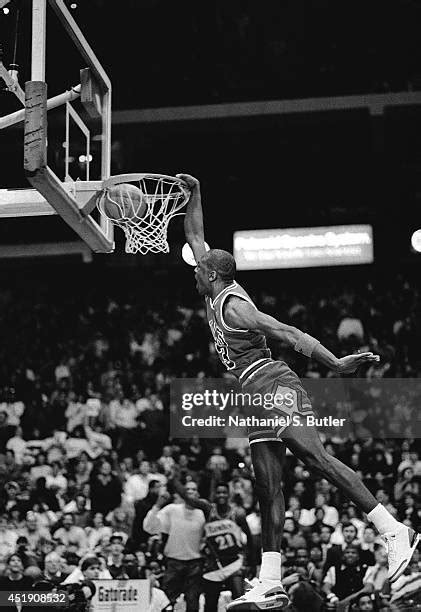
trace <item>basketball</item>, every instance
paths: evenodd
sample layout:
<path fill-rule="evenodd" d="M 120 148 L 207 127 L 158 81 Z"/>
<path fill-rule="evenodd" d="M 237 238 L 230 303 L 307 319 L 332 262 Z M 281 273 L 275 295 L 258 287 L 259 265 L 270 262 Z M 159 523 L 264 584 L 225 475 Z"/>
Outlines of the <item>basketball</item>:
<path fill-rule="evenodd" d="M 104 212 L 111 220 L 118 220 L 125 218 L 132 219 L 136 217 L 141 218 L 145 215 L 147 208 L 147 204 L 146 199 L 142 191 L 137 187 L 129 183 L 123 183 L 111 187 L 106 190 L 102 204 Z"/>

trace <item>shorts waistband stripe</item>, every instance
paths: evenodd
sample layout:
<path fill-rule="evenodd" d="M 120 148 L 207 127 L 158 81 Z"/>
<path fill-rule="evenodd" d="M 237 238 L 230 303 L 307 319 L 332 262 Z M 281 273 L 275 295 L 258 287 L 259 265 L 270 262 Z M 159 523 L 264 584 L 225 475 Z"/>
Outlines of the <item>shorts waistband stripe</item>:
<path fill-rule="evenodd" d="M 246 368 L 239 377 L 239 381 L 243 384 L 248 379 L 255 373 L 262 368 L 274 362 L 269 358 L 264 358 L 258 360 Z M 244 375 L 246 375 L 244 379 Z"/>

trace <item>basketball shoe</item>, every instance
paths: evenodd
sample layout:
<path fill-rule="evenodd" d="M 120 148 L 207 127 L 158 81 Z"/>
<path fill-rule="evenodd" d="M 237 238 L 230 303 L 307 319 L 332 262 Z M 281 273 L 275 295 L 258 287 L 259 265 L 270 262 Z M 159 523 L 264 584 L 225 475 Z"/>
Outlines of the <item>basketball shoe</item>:
<path fill-rule="evenodd" d="M 280 581 L 276 580 L 263 579 L 258 581 L 253 587 L 242 596 L 236 599 L 227 605 L 227 611 L 233 611 L 237 612 L 244 611 L 279 610 L 285 608 L 289 603 L 289 598 Z"/>
<path fill-rule="evenodd" d="M 388 553 L 388 562 L 389 566 L 388 573 L 388 577 L 391 583 L 395 582 L 403 573 L 410 562 L 416 548 L 420 540 L 421 536 L 412 529 L 402 524 L 397 531 L 386 533 L 382 536 L 386 544 Z"/>

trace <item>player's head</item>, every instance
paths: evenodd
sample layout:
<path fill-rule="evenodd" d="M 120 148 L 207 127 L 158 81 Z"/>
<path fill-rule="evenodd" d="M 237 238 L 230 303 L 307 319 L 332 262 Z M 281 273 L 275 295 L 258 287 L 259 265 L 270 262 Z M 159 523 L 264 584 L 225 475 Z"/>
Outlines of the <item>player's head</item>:
<path fill-rule="evenodd" d="M 228 284 L 234 280 L 236 272 L 236 265 L 234 257 L 226 251 L 218 249 L 211 249 L 203 255 L 196 265 L 195 274 L 198 292 L 202 295 L 212 295 L 212 287 L 216 281 L 221 281 Z"/>

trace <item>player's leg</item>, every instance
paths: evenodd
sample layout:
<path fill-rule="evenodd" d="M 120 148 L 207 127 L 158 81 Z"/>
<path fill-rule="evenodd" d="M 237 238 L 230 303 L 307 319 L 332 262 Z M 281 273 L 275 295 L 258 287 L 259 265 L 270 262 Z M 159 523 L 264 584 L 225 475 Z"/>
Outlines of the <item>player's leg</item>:
<path fill-rule="evenodd" d="M 235 574 L 231 577 L 227 581 L 232 594 L 232 599 L 236 599 L 244 594 L 244 587 L 243 585 L 244 581 L 243 576 L 241 572 Z"/>
<path fill-rule="evenodd" d="M 281 584 L 281 557 L 280 553 L 282 533 L 285 515 L 285 505 L 281 486 L 283 465 L 285 454 L 285 445 L 279 441 L 261 441 L 251 444 L 251 454 L 255 478 L 255 491 L 260 507 L 262 531 L 262 563 L 258 584 L 244 595 L 236 599 L 228 605 L 227 610 L 251 610 L 268 609 L 273 603 L 273 608 L 279 609 L 288 605 L 289 600 Z"/>
<path fill-rule="evenodd" d="M 317 430 L 314 426 L 306 426 L 305 416 L 302 419 L 303 428 L 297 425 L 290 425 L 282 434 L 284 440 L 286 444 L 296 457 L 300 459 L 311 469 L 322 475 L 332 483 L 346 493 L 350 500 L 360 507 L 364 512 L 369 513 L 378 505 L 378 502 L 353 470 L 327 452 L 322 443 Z"/>
<path fill-rule="evenodd" d="M 285 502 L 281 486 L 286 447 L 283 442 L 275 441 L 261 442 L 250 444 L 251 455 L 255 478 L 255 493 L 259 503 L 262 531 L 262 549 L 263 553 L 275 551 L 280 554 L 285 514 Z M 266 576 L 265 557 L 262 555 L 262 566 L 260 574 L 273 579 L 280 578 L 280 556 L 279 559 L 279 570 L 269 570 L 270 575 Z"/>
<path fill-rule="evenodd" d="M 221 590 L 221 583 L 211 581 L 204 579 L 203 582 L 203 589 L 205 600 L 205 605 L 204 612 L 217 612 L 218 608 L 218 603 Z"/>
<path fill-rule="evenodd" d="M 419 540 L 419 536 L 411 529 L 398 522 L 374 497 L 354 471 L 326 451 L 320 439 L 317 429 L 313 426 L 308 426 L 305 417 L 302 417 L 302 427 L 294 425 L 289 426 L 283 434 L 283 439 L 290 450 L 310 468 L 324 477 L 341 490 L 367 514 L 368 518 L 376 527 L 388 544 L 389 556 L 389 579 L 394 582 L 407 567 Z"/>

